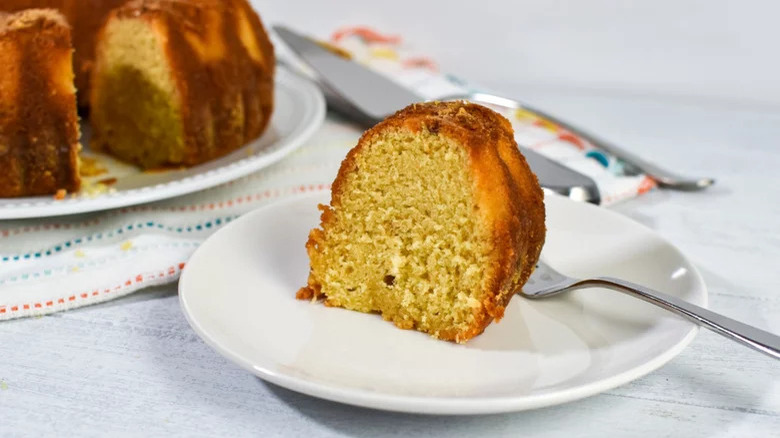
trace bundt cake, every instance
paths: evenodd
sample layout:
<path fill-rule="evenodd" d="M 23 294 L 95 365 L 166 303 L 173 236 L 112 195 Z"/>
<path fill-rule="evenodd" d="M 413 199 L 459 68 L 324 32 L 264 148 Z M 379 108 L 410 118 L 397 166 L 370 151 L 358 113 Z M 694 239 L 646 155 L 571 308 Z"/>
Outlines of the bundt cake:
<path fill-rule="evenodd" d="M 31 8 L 53 8 L 60 11 L 71 26 L 72 40 L 75 49 L 73 62 L 75 77 L 75 83 L 79 107 L 87 108 L 89 100 L 89 85 L 91 69 L 94 63 L 94 50 L 97 34 L 102 24 L 109 12 L 128 0 L 0 0 L 0 10 L 9 11 L 18 11 Z"/>
<path fill-rule="evenodd" d="M 79 132 L 72 64 L 72 52 L 70 28 L 63 16 L 54 9 L 30 9 L 12 14 L 0 13 L 0 115 L 0 197 L 11 197 L 49 194 L 64 190 L 71 192 L 78 190 L 80 183 L 78 167 Z"/>
<path fill-rule="evenodd" d="M 500 319 L 509 301 L 529 278 L 539 256 L 545 237 L 545 213 L 542 190 L 517 147 L 509 121 L 486 107 L 460 102 L 413 104 L 368 130 L 343 161 L 333 185 L 330 206 L 321 206 L 321 226 L 311 231 L 306 246 L 310 260 L 309 284 L 297 292 L 298 299 L 324 299 L 324 304 L 364 312 L 377 312 L 400 328 L 423 331 L 437 338 L 462 343 L 482 332 L 491 321 Z"/>
<path fill-rule="evenodd" d="M 111 11 L 99 35 L 91 81 L 90 115 L 93 132 L 92 147 L 144 168 L 195 165 L 228 153 L 260 135 L 269 121 L 272 109 L 274 64 L 273 48 L 258 16 L 245 0 L 135 0 Z"/>
<path fill-rule="evenodd" d="M 21 20 L 5 17 L 3 22 L 15 22 L 14 28 L 3 24 L 3 48 L 0 57 L 9 66 L 0 72 L 3 89 L 0 98 L 0 166 L 7 164 L 8 171 L 0 175 L 0 197 L 55 193 L 59 189 L 74 191 L 79 187 L 77 151 L 78 128 L 75 113 L 70 115 L 65 90 L 73 97 L 74 67 L 76 95 L 80 106 L 94 105 L 89 121 L 93 128 L 92 147 L 145 168 L 195 165 L 228 153 L 261 135 L 269 121 L 273 105 L 274 52 L 269 39 L 257 15 L 246 0 L 0 0 L 0 11 L 20 11 L 44 7 L 59 10 L 56 21 L 65 30 L 69 22 L 73 34 L 60 38 L 52 21 Z M 28 21 L 44 29 L 39 39 L 17 28 Z M 62 148 L 56 158 L 48 150 L 56 143 Z M 73 66 L 66 72 L 61 65 L 64 55 Z M 40 16 L 41 12 L 23 12 L 22 17 Z M 67 72 L 70 76 L 67 88 L 62 84 Z M 99 86 L 92 87 L 93 76 Z M 26 113 L 34 116 L 24 120 Z"/>

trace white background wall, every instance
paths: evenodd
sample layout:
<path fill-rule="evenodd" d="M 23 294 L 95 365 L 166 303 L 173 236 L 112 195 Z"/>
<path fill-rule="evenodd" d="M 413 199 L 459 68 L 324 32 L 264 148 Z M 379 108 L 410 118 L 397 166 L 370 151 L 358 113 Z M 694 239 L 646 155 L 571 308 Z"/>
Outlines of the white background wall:
<path fill-rule="evenodd" d="M 554 88 L 571 92 L 644 97 L 720 106 L 731 105 L 749 109 L 780 110 L 780 3 L 771 1 L 687 0 L 619 1 L 611 0 L 506 0 L 436 1 L 412 0 L 375 1 L 361 0 L 326 1 L 314 0 L 252 0 L 266 23 L 283 23 L 323 37 L 342 25 L 366 24 L 386 32 L 402 34 L 413 45 L 435 57 L 443 69 L 500 91 L 522 97 L 522 93 Z"/>

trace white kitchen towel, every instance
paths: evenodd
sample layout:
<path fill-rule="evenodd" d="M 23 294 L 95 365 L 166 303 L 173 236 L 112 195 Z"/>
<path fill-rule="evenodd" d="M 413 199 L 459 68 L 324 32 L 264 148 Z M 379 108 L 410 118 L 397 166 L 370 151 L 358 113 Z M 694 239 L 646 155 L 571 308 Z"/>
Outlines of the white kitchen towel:
<path fill-rule="evenodd" d="M 282 198 L 306 192 L 328 190 L 343 158 L 362 133 L 355 125 L 329 114 L 323 126 L 304 146 L 276 165 L 232 182 L 201 192 L 165 201 L 103 212 L 62 217 L 7 221 L 0 222 L 0 320 L 49 313 L 83 306 L 117 298 L 142 288 L 176 281 L 192 252 L 213 232 L 246 212 Z M 599 186 L 604 203 L 611 203 L 640 194 L 654 186 L 653 181 L 643 175 L 624 175 L 612 158 L 557 126 L 526 113 L 507 114 L 515 127 L 518 142 L 590 175 Z M 439 73 L 431 60 L 413 54 L 399 38 L 384 36 L 367 28 L 348 28 L 335 33 L 330 41 L 354 58 L 431 98 L 464 90 L 464 84 L 456 79 Z"/>

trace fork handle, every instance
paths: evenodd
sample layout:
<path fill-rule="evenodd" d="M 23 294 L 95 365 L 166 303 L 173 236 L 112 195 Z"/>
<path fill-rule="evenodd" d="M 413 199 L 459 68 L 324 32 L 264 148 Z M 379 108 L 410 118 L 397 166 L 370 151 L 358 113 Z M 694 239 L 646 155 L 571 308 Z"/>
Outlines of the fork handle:
<path fill-rule="evenodd" d="M 631 295 L 675 313 L 693 322 L 725 337 L 745 345 L 776 359 L 780 359 L 780 336 L 768 332 L 735 320 L 678 298 L 640 285 L 616 278 L 606 277 L 599 277 L 578 283 L 575 287 L 579 288 L 596 286 L 610 289 Z"/>

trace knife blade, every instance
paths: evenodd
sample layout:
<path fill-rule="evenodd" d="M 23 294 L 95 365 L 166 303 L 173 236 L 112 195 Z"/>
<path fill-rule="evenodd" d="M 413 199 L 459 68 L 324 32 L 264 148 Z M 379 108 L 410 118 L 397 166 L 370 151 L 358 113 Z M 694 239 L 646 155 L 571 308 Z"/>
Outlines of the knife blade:
<path fill-rule="evenodd" d="M 316 80 L 323 89 L 328 104 L 334 111 L 369 128 L 388 116 L 412 103 L 425 101 L 425 99 L 392 80 L 357 63 L 338 55 L 311 38 L 302 35 L 286 27 L 277 25 L 272 28 L 282 41 L 308 66 L 314 71 Z M 519 148 L 543 187 L 576 200 L 599 204 L 600 200 L 599 190 L 592 178 L 571 169 L 525 147 Z"/>
<path fill-rule="evenodd" d="M 315 41 L 282 26 L 274 26 L 277 35 L 309 66 L 316 72 L 317 78 L 331 99 L 335 96 L 342 97 L 342 101 L 334 102 L 340 111 L 349 111 L 348 116 L 366 123 L 375 124 L 397 111 L 413 103 L 423 101 L 424 99 L 402 86 L 369 69 L 365 68 L 354 62 L 344 58 L 323 47 Z"/>

